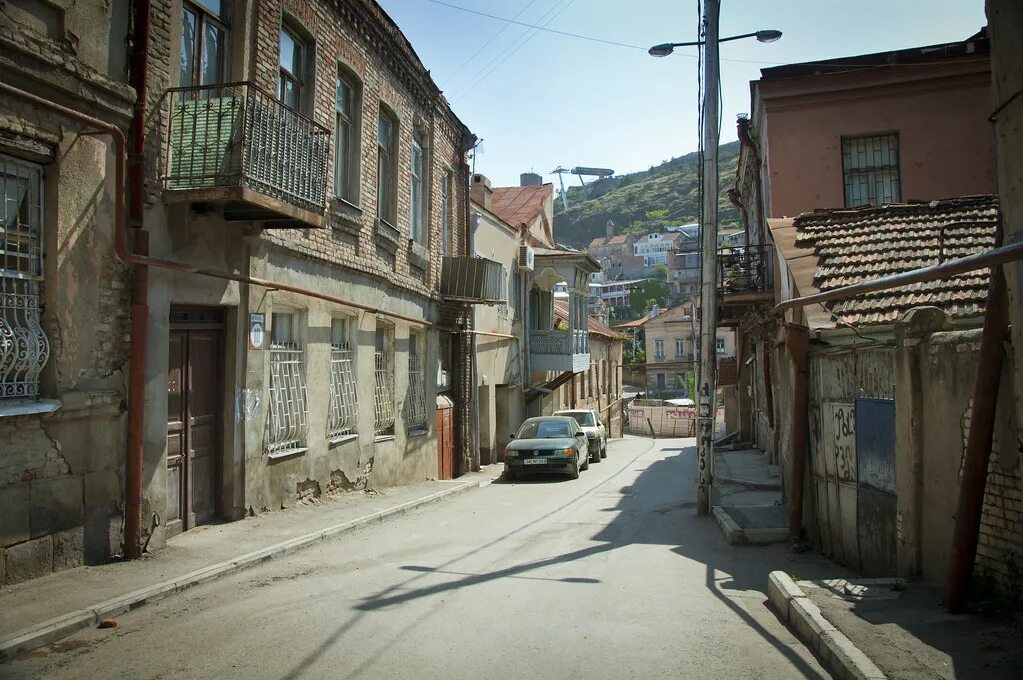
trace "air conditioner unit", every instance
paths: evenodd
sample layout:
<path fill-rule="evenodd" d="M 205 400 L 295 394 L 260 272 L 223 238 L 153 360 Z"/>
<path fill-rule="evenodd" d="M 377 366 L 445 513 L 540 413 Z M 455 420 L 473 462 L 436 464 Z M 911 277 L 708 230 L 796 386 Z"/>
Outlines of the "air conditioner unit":
<path fill-rule="evenodd" d="M 533 248 L 527 245 L 521 245 L 519 250 L 518 263 L 518 269 L 523 270 L 532 271 L 534 268 L 534 252 Z"/>

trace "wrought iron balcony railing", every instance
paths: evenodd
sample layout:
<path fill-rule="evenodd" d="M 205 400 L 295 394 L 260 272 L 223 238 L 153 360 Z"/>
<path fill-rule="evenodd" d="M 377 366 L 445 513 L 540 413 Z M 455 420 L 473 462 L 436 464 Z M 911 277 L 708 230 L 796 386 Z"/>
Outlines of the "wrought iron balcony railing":
<path fill-rule="evenodd" d="M 765 246 L 752 246 L 744 248 L 730 248 L 720 249 L 718 253 L 718 295 L 725 296 L 746 293 L 762 293 L 770 290 L 768 278 L 768 266 L 769 248 Z"/>
<path fill-rule="evenodd" d="M 256 204 L 267 212 L 266 219 L 273 219 L 275 214 L 296 216 L 280 206 L 290 206 L 322 216 L 325 206 L 330 137 L 329 131 L 251 83 L 239 82 L 217 85 L 170 89 L 164 139 L 163 187 L 170 192 L 207 190 L 213 202 L 218 199 L 215 189 L 247 190 L 245 196 L 225 195 L 220 200 L 236 199 Z M 249 219 L 259 218 L 258 211 L 248 210 Z M 253 194 L 268 201 L 250 200 Z"/>

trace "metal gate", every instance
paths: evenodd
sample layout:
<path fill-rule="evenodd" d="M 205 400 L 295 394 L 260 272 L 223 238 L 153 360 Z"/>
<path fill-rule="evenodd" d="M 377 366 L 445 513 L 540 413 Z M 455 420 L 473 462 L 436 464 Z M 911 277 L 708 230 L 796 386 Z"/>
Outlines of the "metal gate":
<path fill-rule="evenodd" d="M 890 399 L 861 398 L 855 400 L 857 497 L 857 524 L 861 571 L 868 576 L 890 576 L 896 573 L 896 515 L 895 422 L 895 402 Z"/>

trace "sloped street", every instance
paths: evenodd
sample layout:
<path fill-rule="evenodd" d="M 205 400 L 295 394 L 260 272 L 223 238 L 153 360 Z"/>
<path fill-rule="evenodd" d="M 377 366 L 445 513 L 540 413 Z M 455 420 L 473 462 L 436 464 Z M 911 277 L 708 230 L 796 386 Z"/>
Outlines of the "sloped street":
<path fill-rule="evenodd" d="M 514 483 L 501 482 L 194 589 L 120 617 L 116 629 L 86 631 L 0 667 L 6 678 L 237 678 L 270 677 L 394 678 L 413 677 L 482 678 L 828 678 L 816 660 L 779 621 L 765 603 L 766 575 L 775 568 L 806 578 L 823 572 L 818 558 L 790 555 L 784 546 L 734 547 L 726 544 L 712 519 L 695 517 L 694 440 L 629 438 L 611 443 L 608 458 L 573 481 L 552 476 Z"/>

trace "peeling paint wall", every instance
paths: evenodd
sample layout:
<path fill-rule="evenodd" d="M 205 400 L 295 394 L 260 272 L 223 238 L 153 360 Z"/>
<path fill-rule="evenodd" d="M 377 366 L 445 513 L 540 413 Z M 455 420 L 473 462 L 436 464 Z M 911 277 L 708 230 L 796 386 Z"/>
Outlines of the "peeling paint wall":
<path fill-rule="evenodd" d="M 6 97 L 0 104 L 0 155 L 42 167 L 44 279 L 41 285 L 41 325 L 49 341 L 50 355 L 40 379 L 40 398 L 57 406 L 52 412 L 13 416 L 11 402 L 0 401 L 0 585 L 14 583 L 90 562 L 101 561 L 120 551 L 123 484 L 125 372 L 128 353 L 128 272 L 113 255 L 113 169 L 107 138 L 81 135 L 78 124 Z M 71 3 L 0 3 L 0 73 L 23 89 L 100 118 L 126 129 L 135 93 L 124 84 L 128 4 L 95 1 Z"/>

